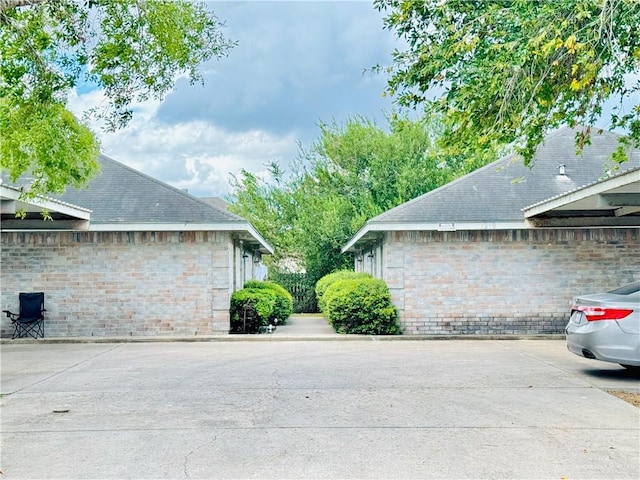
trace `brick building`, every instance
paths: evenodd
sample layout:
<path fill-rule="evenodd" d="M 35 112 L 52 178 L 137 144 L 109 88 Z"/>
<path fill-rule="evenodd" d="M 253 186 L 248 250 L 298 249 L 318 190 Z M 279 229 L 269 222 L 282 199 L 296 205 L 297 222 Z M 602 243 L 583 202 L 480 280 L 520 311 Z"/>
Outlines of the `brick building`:
<path fill-rule="evenodd" d="M 342 250 L 354 253 L 355 270 L 368 272 L 387 281 L 405 334 L 504 334 L 561 333 L 568 319 L 572 296 L 609 289 L 640 278 L 640 150 L 629 150 L 629 160 L 617 171 L 606 172 L 610 155 L 618 146 L 618 136 L 609 132 L 596 133 L 581 155 L 576 154 L 574 144 L 575 130 L 566 128 L 551 134 L 538 149 L 532 169 L 526 168 L 518 156 L 508 156 L 369 220 Z"/>
<path fill-rule="evenodd" d="M 253 276 L 261 255 L 273 253 L 272 249 L 250 223 L 214 204 L 194 197 L 104 156 L 100 156 L 101 173 L 83 190 L 69 190 L 61 198 L 41 198 L 24 203 L 16 186 L 1 184 L 2 214 L 1 251 L 1 308 L 18 311 L 18 292 L 44 291 L 46 307 L 45 335 L 49 337 L 81 336 L 204 335 L 229 332 L 229 296 Z M 0 323 L 1 336 L 12 335 L 12 325 L 5 316 Z M 15 210 L 26 212 L 26 219 L 15 219 Z M 42 208 L 50 212 L 51 220 L 42 220 Z"/>

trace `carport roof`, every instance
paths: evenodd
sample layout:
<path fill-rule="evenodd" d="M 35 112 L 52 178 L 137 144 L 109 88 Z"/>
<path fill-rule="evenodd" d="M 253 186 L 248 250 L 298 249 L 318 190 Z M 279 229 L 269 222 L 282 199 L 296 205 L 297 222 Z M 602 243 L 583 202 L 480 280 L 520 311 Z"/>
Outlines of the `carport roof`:
<path fill-rule="evenodd" d="M 579 188 L 534 204 L 523 209 L 525 218 L 533 222 L 536 226 L 594 225 L 625 226 L 640 226 L 640 166 L 622 171 L 610 177 L 591 183 Z"/>
<path fill-rule="evenodd" d="M 586 146 L 579 156 L 575 150 L 575 136 L 581 129 L 563 128 L 547 136 L 543 144 L 539 146 L 531 168 L 524 166 L 522 159 L 516 155 L 509 155 L 439 188 L 405 203 L 369 220 L 365 225 L 344 247 L 342 251 L 352 251 L 378 239 L 383 231 L 419 231 L 488 230 L 522 228 L 532 228 L 523 215 L 523 209 L 538 202 L 566 193 L 598 180 L 604 174 L 612 154 L 619 146 L 620 135 L 606 131 L 599 132 L 592 129 L 591 144 Z M 640 149 L 628 149 L 629 161 L 624 165 L 628 168 L 640 167 Z"/>
<path fill-rule="evenodd" d="M 21 189 L 15 186 L 7 185 L 2 184 L 2 180 L 0 177 L 0 212 L 2 220 L 2 227 L 4 230 L 11 221 L 24 223 L 24 220 L 16 220 L 16 213 L 21 212 L 27 221 L 45 222 L 41 213 L 45 210 L 52 224 L 54 221 L 59 224 L 73 225 L 75 229 L 86 229 L 92 211 L 51 197 L 41 196 L 40 195 L 32 198 L 24 198 Z"/>

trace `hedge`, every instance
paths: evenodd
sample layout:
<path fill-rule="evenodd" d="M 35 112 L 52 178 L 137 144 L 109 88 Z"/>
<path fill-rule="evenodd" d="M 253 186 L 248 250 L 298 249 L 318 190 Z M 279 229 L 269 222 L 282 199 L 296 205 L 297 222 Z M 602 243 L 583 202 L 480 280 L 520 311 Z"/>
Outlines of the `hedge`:
<path fill-rule="evenodd" d="M 290 293 L 283 287 L 275 282 L 251 280 L 245 283 L 244 288 L 255 289 L 260 289 L 273 292 L 276 297 L 274 307 L 271 315 L 269 318 L 269 322 L 274 325 L 281 325 L 285 324 L 287 320 L 293 312 L 293 299 Z"/>
<path fill-rule="evenodd" d="M 321 312 L 325 313 L 326 305 L 323 299 L 325 293 L 328 287 L 335 282 L 340 280 L 364 278 L 373 278 L 370 274 L 363 272 L 356 272 L 348 270 L 341 270 L 326 275 L 318 280 L 315 287 L 316 298 L 318 302 L 318 306 Z"/>
<path fill-rule="evenodd" d="M 348 334 L 391 335 L 401 333 L 401 329 L 398 323 L 398 313 L 391 301 L 391 297 L 386 283 L 381 279 L 367 278 L 355 278 L 338 280 L 330 284 L 324 293 L 323 300 L 329 321 L 337 333 Z"/>
<path fill-rule="evenodd" d="M 276 301 L 276 294 L 272 291 L 267 289 L 253 288 L 245 288 L 235 292 L 231 295 L 230 308 L 230 320 L 231 326 L 230 333 L 259 333 L 261 328 L 268 326 L 273 314 L 274 308 Z"/>

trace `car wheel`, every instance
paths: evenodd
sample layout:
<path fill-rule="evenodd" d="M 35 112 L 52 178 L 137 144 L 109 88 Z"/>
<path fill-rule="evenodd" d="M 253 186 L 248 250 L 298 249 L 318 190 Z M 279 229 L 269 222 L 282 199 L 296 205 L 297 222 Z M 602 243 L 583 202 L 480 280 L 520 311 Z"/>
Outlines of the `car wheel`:
<path fill-rule="evenodd" d="M 621 364 L 621 366 L 631 371 L 636 372 L 640 372 L 640 366 L 632 365 Z"/>

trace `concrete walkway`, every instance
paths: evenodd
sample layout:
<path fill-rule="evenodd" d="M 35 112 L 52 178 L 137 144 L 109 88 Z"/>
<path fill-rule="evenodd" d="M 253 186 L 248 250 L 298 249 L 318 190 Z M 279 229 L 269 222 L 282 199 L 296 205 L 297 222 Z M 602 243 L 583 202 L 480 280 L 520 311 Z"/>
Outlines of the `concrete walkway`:
<path fill-rule="evenodd" d="M 298 315 L 294 314 L 288 319 L 286 324 L 278 327 L 274 333 L 274 335 L 283 336 L 336 335 L 334 330 L 324 317 L 319 315 L 305 314 Z"/>

